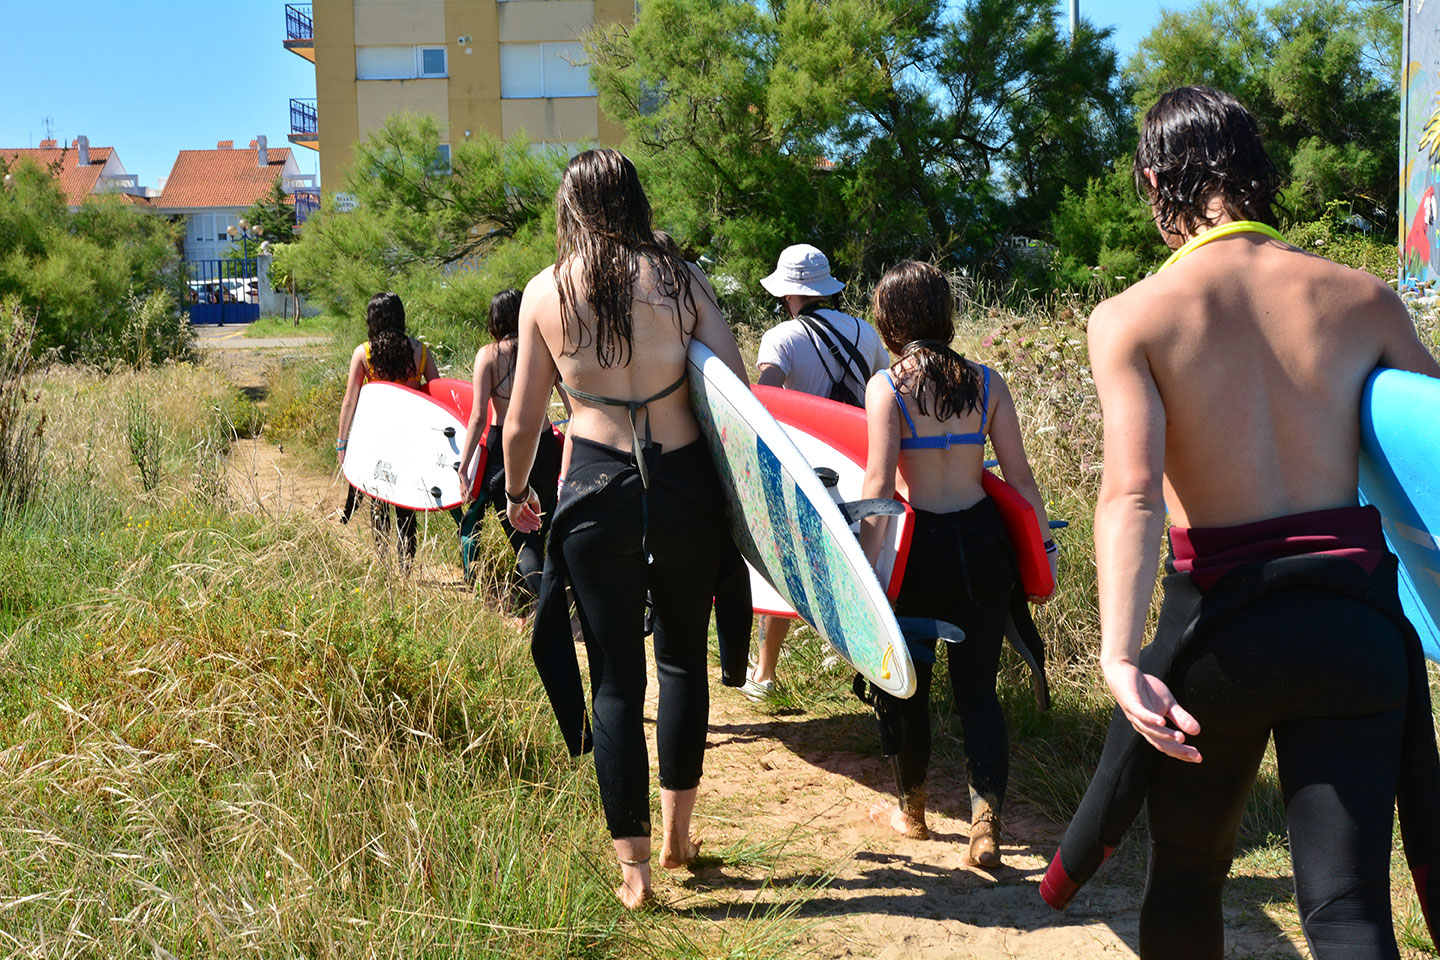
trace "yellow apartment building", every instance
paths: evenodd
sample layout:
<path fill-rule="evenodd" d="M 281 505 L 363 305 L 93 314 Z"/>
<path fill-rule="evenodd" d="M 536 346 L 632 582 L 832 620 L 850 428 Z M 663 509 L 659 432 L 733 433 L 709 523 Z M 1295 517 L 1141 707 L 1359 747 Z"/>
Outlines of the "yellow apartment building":
<path fill-rule="evenodd" d="M 286 4 L 286 48 L 316 65 L 316 97 L 291 99 L 291 143 L 320 151 L 321 186 L 329 193 L 339 189 L 355 143 L 382 124 L 390 112 L 405 111 L 430 114 L 440 121 L 443 150 L 486 131 L 505 139 L 524 132 L 531 140 L 570 148 L 583 141 L 617 144 L 624 130 L 601 113 L 579 38 L 597 24 L 634 22 L 636 0 L 315 0 L 310 4 Z"/>

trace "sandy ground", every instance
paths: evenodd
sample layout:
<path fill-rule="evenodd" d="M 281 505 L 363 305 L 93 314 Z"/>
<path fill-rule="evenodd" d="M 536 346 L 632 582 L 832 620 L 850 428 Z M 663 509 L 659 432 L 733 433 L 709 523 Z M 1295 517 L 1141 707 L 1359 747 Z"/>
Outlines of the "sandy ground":
<path fill-rule="evenodd" d="M 1038 885 L 1062 828 L 1013 800 L 1005 818 L 1004 866 L 990 873 L 962 864 L 969 833 L 968 801 L 963 768 L 935 763 L 929 780 L 932 840 L 908 840 L 870 822 L 870 806 L 892 800 L 891 770 L 878 754 L 873 723 L 858 704 L 818 715 L 773 716 L 717 682 L 712 688 L 710 737 L 695 826 L 707 850 L 717 853 L 671 875 L 657 869 L 657 891 L 670 908 L 694 923 L 703 943 L 717 937 L 734 949 L 765 935 L 766 924 L 740 921 L 790 904 L 806 930 L 794 956 L 924 960 L 977 957 L 1064 958 L 1135 957 L 1142 876 L 1134 847 L 1100 872 L 1065 914 L 1055 913 L 1039 898 Z M 232 491 L 270 511 L 306 513 L 322 523 L 337 523 L 347 488 L 339 474 L 318 474 L 294 456 L 259 438 L 237 444 L 231 455 Z M 1287 899 L 1289 879 L 1232 878 L 1227 899 L 1227 957 L 1295 958 L 1309 955 L 1294 929 L 1293 908 L 1268 909 L 1260 905 Z M 262 345 L 210 354 L 243 387 L 263 387 L 263 369 L 278 353 Z M 646 724 L 653 766 L 655 683 L 652 674 Z M 458 580 L 459 569 L 416 573 L 443 586 Z"/>

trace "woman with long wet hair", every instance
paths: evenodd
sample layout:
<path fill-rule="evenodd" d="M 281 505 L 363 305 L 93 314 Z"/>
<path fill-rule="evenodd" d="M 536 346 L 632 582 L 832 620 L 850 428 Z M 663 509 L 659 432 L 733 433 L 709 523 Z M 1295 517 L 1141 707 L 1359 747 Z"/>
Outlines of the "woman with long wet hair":
<path fill-rule="evenodd" d="M 346 391 L 342 404 L 336 446 L 337 460 L 343 465 L 351 425 L 362 384 L 374 381 L 393 382 L 416 388 L 439 376 L 436 365 L 425 344 L 409 336 L 406 329 L 405 309 L 399 296 L 391 291 L 374 294 L 366 306 L 367 341 L 357 346 L 352 354 Z M 394 506 L 397 532 L 397 549 L 401 565 L 407 568 L 415 555 L 417 544 L 415 511 Z M 391 505 L 372 499 L 371 513 L 377 548 L 383 548 L 389 530 Z"/>
<path fill-rule="evenodd" d="M 646 679 L 644 640 L 648 590 L 659 688 L 656 731 L 663 826 L 660 865 L 670 870 L 689 863 L 699 852 L 689 827 L 701 773 L 708 718 L 707 636 L 713 590 L 735 548 L 728 534 L 719 479 L 688 402 L 686 352 L 693 338 L 705 343 L 743 380 L 746 375 L 738 348 L 702 272 L 655 239 L 647 200 L 632 162 L 615 150 L 590 150 L 570 160 L 557 195 L 557 263 L 530 280 L 521 305 L 516 380 L 503 435 L 510 521 L 518 531 L 538 530 L 543 510 L 539 493 L 526 484 L 548 393 L 558 373 L 571 400 L 570 457 L 550 535 L 532 651 L 572 754 L 594 749 L 600 795 L 624 881 L 615 893 L 627 907 L 636 908 L 652 897 L 648 758 L 643 726 Z M 588 656 L 593 696 L 593 729 L 586 716 L 564 588 L 571 585 Z"/>
<path fill-rule="evenodd" d="M 876 326 L 890 351 L 900 358 L 870 379 L 866 391 L 868 454 L 863 497 L 891 497 L 899 488 L 915 509 L 915 526 L 902 588 L 894 606 L 898 615 L 947 620 L 963 629 L 966 639 L 946 651 L 955 706 L 963 730 L 971 799 L 970 864 L 991 868 L 1000 864 L 1000 818 L 1008 776 L 1008 738 L 995 684 L 1006 619 L 1018 575 L 1014 552 L 998 510 L 981 486 L 986 438 L 992 442 L 1005 479 L 1032 503 L 1054 568 L 1054 555 L 1045 509 L 1028 463 L 1013 402 L 1003 377 L 952 350 L 954 297 L 945 275 L 932 264 L 906 261 L 884 274 L 873 295 Z M 917 692 L 906 701 L 875 691 L 883 752 L 894 761 L 900 804 L 873 809 L 872 817 L 909 837 L 927 838 L 925 783 L 931 745 L 929 698 L 933 666 L 916 660 Z M 881 527 L 868 519 L 862 529 L 862 544 L 873 563 L 879 552 Z"/>
<path fill-rule="evenodd" d="M 478 348 L 473 369 L 473 405 L 462 450 L 461 477 L 472 476 L 472 463 L 483 438 L 486 454 L 478 490 L 461 523 L 462 562 L 467 578 L 471 578 L 479 527 L 487 510 L 492 509 L 500 513 L 505 534 L 515 554 L 520 580 L 516 598 L 522 610 L 531 606 L 538 595 L 543 565 L 543 543 L 556 500 L 562 448 L 547 416 L 540 425 L 541 438 L 529 479 L 541 502 L 542 525 L 538 530 L 526 533 L 516 529 L 505 515 L 504 485 L 506 476 L 501 437 L 514 386 L 521 291 L 512 287 L 497 293 L 491 300 L 486 320 L 492 341 Z M 465 484 L 464 495 L 467 502 L 471 500 L 472 488 Z M 486 422 L 487 411 L 493 411 L 493 422 Z"/>

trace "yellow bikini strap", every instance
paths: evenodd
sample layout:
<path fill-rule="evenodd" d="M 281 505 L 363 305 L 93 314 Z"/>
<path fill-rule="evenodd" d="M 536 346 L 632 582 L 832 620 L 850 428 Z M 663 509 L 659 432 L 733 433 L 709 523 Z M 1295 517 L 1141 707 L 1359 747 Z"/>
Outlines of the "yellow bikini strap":
<path fill-rule="evenodd" d="M 1164 270 L 1206 244 L 1224 237 L 1242 233 L 1259 233 L 1284 243 L 1283 237 L 1275 228 L 1257 221 L 1244 220 L 1230 222 L 1210 230 L 1190 240 L 1170 256 L 1160 269 Z"/>

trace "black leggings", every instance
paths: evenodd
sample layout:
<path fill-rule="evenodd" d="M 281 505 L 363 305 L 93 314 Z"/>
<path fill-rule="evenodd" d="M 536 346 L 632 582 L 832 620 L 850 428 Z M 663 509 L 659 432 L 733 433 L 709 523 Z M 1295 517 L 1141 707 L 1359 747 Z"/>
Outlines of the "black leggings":
<path fill-rule="evenodd" d="M 699 441 L 649 459 L 652 485 L 647 496 L 634 498 L 591 519 L 582 510 L 574 523 L 566 521 L 561 545 L 587 649 L 593 696 L 593 732 L 597 778 L 608 827 L 613 838 L 650 836 L 649 764 L 642 720 L 647 683 L 644 642 L 647 589 L 653 606 L 654 649 L 659 685 L 656 731 L 660 786 L 673 790 L 696 788 L 701 778 L 708 721 L 708 625 L 726 531 L 721 494 L 707 447 Z M 575 438 L 565 491 L 604 483 L 632 460 L 627 452 Z M 653 561 L 647 563 L 642 537 Z"/>
<path fill-rule="evenodd" d="M 1308 587 L 1271 594 L 1199 639 L 1175 665 L 1170 686 L 1178 702 L 1196 717 L 1203 731 L 1189 740 L 1204 758 L 1198 765 L 1160 758 L 1150 781 L 1146 810 L 1151 842 L 1149 869 L 1140 921 L 1140 954 L 1147 958 L 1220 958 L 1224 948 L 1221 890 L 1233 859 L 1242 813 L 1272 730 L 1286 810 L 1297 899 L 1306 936 L 1317 958 L 1398 958 L 1391 921 L 1389 875 L 1392 821 L 1400 759 L 1407 672 L 1403 640 L 1393 621 L 1367 605 Z"/>
<path fill-rule="evenodd" d="M 1008 782 L 1008 734 L 995 686 L 1013 579 L 1012 563 L 1000 515 L 988 497 L 968 509 L 945 515 L 915 510 L 915 527 L 904 579 L 896 604 L 897 615 L 935 618 L 951 622 L 966 633 L 963 643 L 945 645 L 955 708 L 963 730 L 968 773 L 972 789 L 987 798 L 998 814 Z M 917 688 L 913 696 L 903 700 L 878 691 L 876 705 L 881 727 L 882 752 L 895 758 L 897 785 L 902 800 L 925 781 L 931 752 L 930 693 L 934 666 L 916 661 Z"/>
<path fill-rule="evenodd" d="M 377 549 L 383 550 L 389 533 L 391 510 L 395 516 L 397 532 L 397 551 L 402 563 L 407 563 L 414 558 L 417 548 L 417 519 L 415 510 L 394 506 L 378 499 L 372 498 L 371 503 L 372 528 L 374 533 Z"/>
<path fill-rule="evenodd" d="M 486 439 L 487 458 L 480 485 L 480 494 L 467 511 L 461 525 L 462 563 L 468 577 L 477 553 L 475 542 L 486 509 L 492 509 L 498 514 L 509 544 L 515 552 L 520 579 L 518 600 L 527 605 L 533 603 L 539 591 L 544 562 L 544 544 L 556 506 L 561 454 L 560 444 L 556 443 L 548 423 L 540 436 L 528 481 L 540 500 L 542 513 L 541 528 L 528 534 L 517 531 L 508 520 L 501 424 L 490 426 Z"/>

